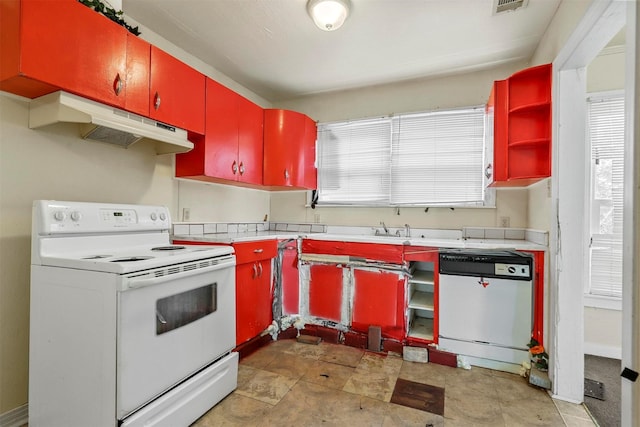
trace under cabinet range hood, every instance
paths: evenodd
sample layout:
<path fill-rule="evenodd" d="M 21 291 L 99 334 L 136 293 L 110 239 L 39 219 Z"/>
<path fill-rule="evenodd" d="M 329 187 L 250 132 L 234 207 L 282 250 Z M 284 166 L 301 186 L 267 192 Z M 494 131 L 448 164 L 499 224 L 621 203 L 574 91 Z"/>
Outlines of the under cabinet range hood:
<path fill-rule="evenodd" d="M 91 140 L 113 144 L 125 148 L 135 143 L 154 143 L 157 154 L 163 154 L 187 152 L 193 148 L 193 143 L 187 139 L 187 131 L 131 113 L 62 91 L 58 91 L 32 100 L 30 104 L 29 127 L 33 129 L 60 122 L 81 123 L 81 133 L 83 138 Z"/>

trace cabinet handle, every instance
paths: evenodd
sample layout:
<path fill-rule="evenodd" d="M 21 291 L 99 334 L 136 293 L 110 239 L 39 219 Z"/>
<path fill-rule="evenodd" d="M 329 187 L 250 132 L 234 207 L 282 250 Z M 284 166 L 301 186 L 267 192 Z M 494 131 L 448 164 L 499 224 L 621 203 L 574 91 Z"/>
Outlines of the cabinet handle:
<path fill-rule="evenodd" d="M 117 96 L 119 95 L 121 91 L 123 86 L 123 82 L 121 78 L 119 73 L 117 73 L 113 85 L 114 92 L 116 95 Z"/>
<path fill-rule="evenodd" d="M 486 167 L 485 172 L 485 177 L 488 179 L 490 179 L 492 175 L 492 171 L 491 173 L 492 168 L 492 164 L 488 164 Z"/>
<path fill-rule="evenodd" d="M 236 161 L 234 161 L 232 165 L 232 171 L 234 175 L 238 172 L 238 166 Z"/>
<path fill-rule="evenodd" d="M 252 277 L 254 280 L 257 276 L 258 278 L 258 272 L 257 263 L 254 263 L 252 267 L 253 273 Z"/>
<path fill-rule="evenodd" d="M 240 162 L 239 167 L 239 171 L 240 175 L 243 175 L 245 171 L 245 169 L 243 163 L 244 162 Z"/>
<path fill-rule="evenodd" d="M 154 106 L 155 110 L 158 110 L 161 104 L 161 98 L 158 92 L 156 92 L 154 98 Z"/>
<path fill-rule="evenodd" d="M 285 169 L 284 172 L 284 176 L 285 180 L 288 180 L 289 178 L 289 173 L 287 169 Z"/>
<path fill-rule="evenodd" d="M 259 277 L 262 277 L 263 271 L 262 263 L 261 262 L 258 264 L 259 270 Z"/>
<path fill-rule="evenodd" d="M 263 249 L 254 249 L 254 251 L 253 252 L 257 254 L 264 252 L 263 251 Z"/>

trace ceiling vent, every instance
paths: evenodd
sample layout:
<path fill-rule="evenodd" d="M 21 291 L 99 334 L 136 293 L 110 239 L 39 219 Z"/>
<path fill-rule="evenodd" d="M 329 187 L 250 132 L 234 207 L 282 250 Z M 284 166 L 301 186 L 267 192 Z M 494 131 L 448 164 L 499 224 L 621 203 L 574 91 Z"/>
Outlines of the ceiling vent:
<path fill-rule="evenodd" d="M 509 11 L 513 11 L 517 9 L 525 8 L 528 4 L 529 0 L 494 0 L 493 5 L 493 15 Z"/>

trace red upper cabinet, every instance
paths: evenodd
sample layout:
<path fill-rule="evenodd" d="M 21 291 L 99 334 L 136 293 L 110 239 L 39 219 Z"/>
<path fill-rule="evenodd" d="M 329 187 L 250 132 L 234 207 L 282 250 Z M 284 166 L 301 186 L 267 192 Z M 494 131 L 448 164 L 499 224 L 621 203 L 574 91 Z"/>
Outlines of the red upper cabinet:
<path fill-rule="evenodd" d="M 489 151 L 489 156 L 485 170 L 490 186 L 525 186 L 551 175 L 551 86 L 552 68 L 551 63 L 523 70 L 502 81 L 495 81 L 488 106 L 489 123 L 493 123 L 493 152 Z"/>
<path fill-rule="evenodd" d="M 312 120 L 305 115 L 294 111 L 275 109 L 265 109 L 264 114 L 264 185 L 276 189 L 294 189 L 315 188 L 315 166 L 308 171 L 310 165 L 315 165 L 315 136 L 313 132 L 315 125 Z M 307 178 L 307 172 L 314 175 Z"/>
<path fill-rule="evenodd" d="M 155 46 L 151 46 L 151 57 L 149 102 L 150 106 L 149 115 L 153 119 L 200 134 L 205 134 L 205 76 L 199 72 L 163 51 Z"/>
<path fill-rule="evenodd" d="M 0 4 L 2 29 L 0 89 L 31 98 L 39 96 L 61 89 L 121 108 L 125 107 L 127 68 L 126 70 L 127 30 L 102 15 L 74 0 L 66 0 L 53 2 L 44 0 L 2 0 Z"/>
<path fill-rule="evenodd" d="M 263 145 L 262 141 L 263 127 L 263 112 L 262 108 L 215 81 L 206 78 L 206 124 L 204 137 L 197 139 L 193 151 L 176 155 L 176 176 L 214 182 L 236 183 L 240 185 L 257 186 L 262 185 L 263 163 Z"/>

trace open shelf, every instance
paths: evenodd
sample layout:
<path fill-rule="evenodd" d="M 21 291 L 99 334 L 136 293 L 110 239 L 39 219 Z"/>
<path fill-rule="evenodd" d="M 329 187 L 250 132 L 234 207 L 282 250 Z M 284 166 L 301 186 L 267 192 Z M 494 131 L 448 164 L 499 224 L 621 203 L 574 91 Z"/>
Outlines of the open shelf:
<path fill-rule="evenodd" d="M 550 101 L 546 100 L 539 102 L 534 102 L 527 104 L 514 107 L 509 110 L 509 114 L 515 114 L 529 112 L 533 110 L 538 110 L 552 107 Z"/>
<path fill-rule="evenodd" d="M 521 147 L 538 146 L 551 143 L 549 138 L 534 138 L 536 139 L 523 140 L 510 142 L 509 144 L 509 148 L 517 147 Z"/>
<path fill-rule="evenodd" d="M 434 298 L 433 293 L 427 292 L 415 291 L 411 297 L 408 307 L 411 309 L 416 309 L 428 311 L 434 311 Z"/>
<path fill-rule="evenodd" d="M 433 285 L 434 281 L 434 275 L 433 271 L 419 270 L 413 270 L 413 276 L 409 280 L 410 283 L 421 284 Z"/>
<path fill-rule="evenodd" d="M 433 319 L 429 318 L 419 317 L 417 316 L 412 319 L 410 330 L 408 334 L 409 337 L 421 339 L 426 340 L 433 340 L 434 336 L 433 329 Z"/>

